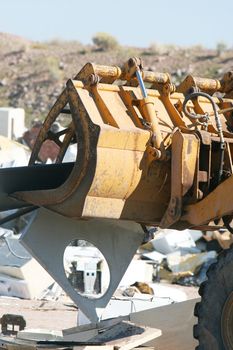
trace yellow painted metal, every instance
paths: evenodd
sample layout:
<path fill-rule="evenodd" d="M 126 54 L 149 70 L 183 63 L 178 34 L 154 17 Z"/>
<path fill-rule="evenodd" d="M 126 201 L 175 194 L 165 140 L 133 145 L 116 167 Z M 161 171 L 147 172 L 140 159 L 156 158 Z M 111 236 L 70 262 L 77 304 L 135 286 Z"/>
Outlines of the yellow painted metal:
<path fill-rule="evenodd" d="M 183 215 L 182 220 L 188 222 L 192 226 L 202 225 L 208 223 L 210 220 L 210 218 L 220 218 L 223 216 L 232 214 L 233 192 L 232 190 L 233 186 L 233 175 L 232 175 L 207 196 L 199 202 L 195 204 L 190 205 L 185 208 L 185 212 Z"/>
<path fill-rule="evenodd" d="M 154 157 L 159 159 L 165 157 L 165 148 L 163 144 L 163 140 L 161 132 L 159 125 L 159 121 L 156 114 L 155 105 L 153 100 L 151 97 L 147 97 L 139 101 L 139 105 L 142 115 L 145 120 L 149 125 L 151 129 L 152 134 L 151 141 L 152 144 L 157 151 L 157 155 Z"/>
<path fill-rule="evenodd" d="M 205 211 L 206 216 L 202 219 L 203 208 L 200 203 L 207 201 L 216 186 L 213 179 L 219 167 L 218 152 L 219 138 L 212 107 L 208 99 L 201 97 L 188 103 L 188 107 L 193 113 L 208 114 L 209 118 L 208 125 L 196 122 L 184 114 L 182 107 L 187 91 L 191 88 L 206 91 L 210 94 L 219 91 L 231 94 L 232 74 L 224 76 L 222 80 L 200 78 L 189 76 L 176 89 L 168 73 L 147 72 L 143 70 L 141 60 L 134 58 L 121 67 L 96 65 L 91 63 L 86 64 L 73 80 L 69 80 L 66 87 L 51 110 L 38 137 L 31 159 L 31 165 L 35 162 L 41 146 L 48 136 L 48 130 L 66 105 L 71 109 L 71 122 L 64 139 L 58 159 L 60 162 L 70 141 L 75 137 L 77 144 L 77 158 L 70 176 L 60 187 L 47 190 L 20 192 L 13 195 L 25 201 L 48 208 L 69 217 L 80 218 L 98 217 L 131 220 L 152 225 L 179 228 L 194 226 L 207 225 L 210 220 L 219 215 L 220 211 Z M 233 130 L 231 108 L 233 104 L 231 99 L 212 97 L 219 111 L 226 144 L 224 172 L 232 174 Z M 147 96 L 143 98 L 135 73 L 138 68 L 147 87 Z M 215 190 L 224 189 L 227 182 L 222 182 Z M 223 210 L 220 213 L 233 212 L 233 206 Z M 220 196 L 213 196 L 215 200 L 221 208 Z"/>
<path fill-rule="evenodd" d="M 212 79 L 197 77 L 195 77 L 191 75 L 188 75 L 184 80 L 177 88 L 177 91 L 183 93 L 187 93 L 190 88 L 197 88 L 205 92 L 211 93 L 211 94 L 221 89 L 221 83 L 220 81 L 216 79 Z"/>
<path fill-rule="evenodd" d="M 195 175 L 197 171 L 198 164 L 197 163 L 199 147 L 199 140 L 195 135 L 182 133 L 179 129 L 174 134 L 172 138 L 172 152 L 171 175 L 171 196 L 169 205 L 160 223 L 160 228 L 165 228 L 169 227 L 173 224 L 179 220 L 182 214 L 183 203 L 183 198 L 194 184 Z"/>

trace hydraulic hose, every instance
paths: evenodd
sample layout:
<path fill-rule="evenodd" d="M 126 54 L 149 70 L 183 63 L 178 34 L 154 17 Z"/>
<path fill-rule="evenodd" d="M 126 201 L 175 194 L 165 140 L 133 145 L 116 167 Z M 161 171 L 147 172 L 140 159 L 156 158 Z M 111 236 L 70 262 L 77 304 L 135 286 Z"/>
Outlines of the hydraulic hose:
<path fill-rule="evenodd" d="M 215 103 L 213 98 L 209 94 L 202 92 L 193 92 L 191 93 L 185 97 L 185 99 L 183 103 L 183 111 L 188 118 L 197 119 L 206 118 L 207 114 L 203 114 L 205 115 L 193 113 L 188 111 L 187 105 L 188 101 L 189 101 L 201 96 L 209 100 L 212 106 L 214 114 L 216 126 L 220 140 L 220 162 L 218 176 L 217 183 L 220 184 L 223 173 L 224 155 L 225 146 L 225 142 L 223 134 L 221 121 L 218 112 L 216 103 Z"/>

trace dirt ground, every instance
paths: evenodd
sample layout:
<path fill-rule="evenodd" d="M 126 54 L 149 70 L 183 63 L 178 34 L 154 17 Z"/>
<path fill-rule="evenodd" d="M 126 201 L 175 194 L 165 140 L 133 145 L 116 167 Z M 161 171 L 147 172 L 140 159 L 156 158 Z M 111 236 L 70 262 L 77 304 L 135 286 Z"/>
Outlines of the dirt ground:
<path fill-rule="evenodd" d="M 53 330 L 61 330 L 67 328 L 73 327 L 77 325 L 77 314 L 78 310 L 68 296 L 62 295 L 58 301 L 36 300 L 26 300 L 14 298 L 4 297 L 0 297 L 0 318 L 4 314 L 8 313 L 21 315 L 26 319 L 26 328 L 39 328 Z M 175 285 L 173 285 L 176 289 L 181 290 L 186 293 L 188 299 L 198 298 L 198 288 L 194 287 L 186 287 Z"/>
<path fill-rule="evenodd" d="M 77 310 L 69 299 L 65 297 L 58 301 L 34 300 L 25 300 L 16 298 L 0 297 L 0 318 L 4 314 L 9 313 L 13 314 L 22 315 L 26 321 L 26 328 L 37 328 L 53 330 L 60 330 L 66 328 L 72 327 L 76 325 L 77 317 Z"/>

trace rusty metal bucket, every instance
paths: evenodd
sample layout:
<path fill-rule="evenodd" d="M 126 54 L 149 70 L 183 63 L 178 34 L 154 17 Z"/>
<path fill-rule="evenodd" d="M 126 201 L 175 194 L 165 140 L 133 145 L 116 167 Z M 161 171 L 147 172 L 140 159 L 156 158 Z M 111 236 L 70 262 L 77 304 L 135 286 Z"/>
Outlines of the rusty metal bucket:
<path fill-rule="evenodd" d="M 33 167 L 38 159 L 41 147 L 47 139 L 52 139 L 61 148 L 56 162 L 61 164 L 68 147 L 73 143 L 77 143 L 77 156 L 70 172 L 57 187 L 55 183 L 49 188 L 40 188 L 27 191 L 17 191 L 12 196 L 18 200 L 47 208 L 68 217 L 77 218 L 106 218 L 128 220 L 164 227 L 184 228 L 190 226 L 185 218 L 180 225 L 179 221 L 184 213 L 185 205 L 194 204 L 207 195 L 211 189 L 210 180 L 217 162 L 211 163 L 211 159 L 216 155 L 211 151 L 213 142 L 219 143 L 218 134 L 210 102 L 201 97 L 188 103 L 188 109 L 196 113 L 208 114 L 208 123 L 196 123 L 185 114 L 182 107 L 187 92 L 194 83 L 196 89 L 201 89 L 211 94 L 223 88 L 220 82 L 215 80 L 190 77 L 177 87 L 172 84 L 168 74 L 143 71 L 137 59 L 132 59 L 122 68 L 87 64 L 74 79 L 67 82 L 66 87 L 50 111 L 38 136 L 29 165 Z M 50 129 L 55 120 L 64 113 L 70 116 L 70 122 L 62 133 L 52 133 Z M 220 114 L 224 137 L 230 140 L 232 135 L 229 131 L 228 120 L 225 114 Z M 231 101 L 212 97 L 219 108 L 232 106 Z M 147 85 L 147 89 L 141 89 L 137 78 L 138 74 Z M 228 146 L 228 155 L 231 156 L 231 146 Z"/>

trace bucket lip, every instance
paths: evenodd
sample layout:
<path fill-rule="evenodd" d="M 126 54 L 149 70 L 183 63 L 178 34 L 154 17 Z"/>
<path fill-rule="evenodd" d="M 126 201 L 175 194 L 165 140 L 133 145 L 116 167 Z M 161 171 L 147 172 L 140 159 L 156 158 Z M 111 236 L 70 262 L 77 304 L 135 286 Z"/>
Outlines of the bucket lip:
<path fill-rule="evenodd" d="M 57 188 L 67 179 L 72 170 L 74 163 L 72 162 L 65 162 L 67 163 L 55 164 L 38 164 L 31 166 L 25 166 L 5 168 L 0 168 L 0 211 L 5 211 L 11 209 L 15 209 L 23 207 L 30 205 L 30 204 L 23 201 L 19 201 L 12 195 L 15 191 L 20 192 L 38 190 L 47 190 Z M 45 182 L 46 178 L 49 181 Z M 58 176 L 56 175 L 58 172 Z"/>

